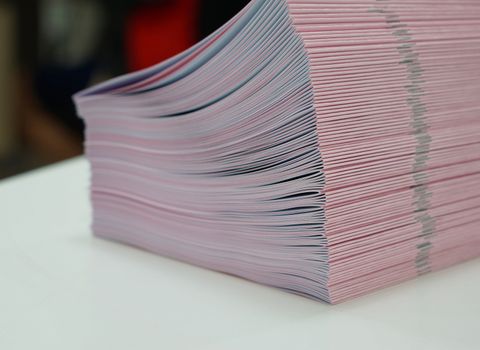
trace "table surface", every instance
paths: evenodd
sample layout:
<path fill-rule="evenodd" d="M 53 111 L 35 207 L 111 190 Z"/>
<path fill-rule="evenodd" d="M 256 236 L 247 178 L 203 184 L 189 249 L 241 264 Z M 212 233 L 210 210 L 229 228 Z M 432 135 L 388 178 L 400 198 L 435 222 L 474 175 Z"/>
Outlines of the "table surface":
<path fill-rule="evenodd" d="M 340 305 L 332 306 L 226 275 L 154 255 L 141 250 L 93 237 L 89 228 L 91 215 L 88 197 L 89 168 L 85 159 L 77 158 L 0 182 L 0 349 L 46 349 L 50 350 L 93 349 L 274 349 L 480 349 L 480 258 Z"/>

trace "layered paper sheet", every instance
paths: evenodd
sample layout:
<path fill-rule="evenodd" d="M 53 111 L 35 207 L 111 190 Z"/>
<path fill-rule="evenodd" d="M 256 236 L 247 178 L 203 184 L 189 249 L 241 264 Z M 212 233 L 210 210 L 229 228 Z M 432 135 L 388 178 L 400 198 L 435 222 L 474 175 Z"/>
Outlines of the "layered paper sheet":
<path fill-rule="evenodd" d="M 334 303 L 421 275 L 480 255 L 480 3 L 476 0 L 449 0 L 430 2 L 423 0 L 338 0 L 334 1 L 254 0 L 227 24 L 189 50 L 151 68 L 108 81 L 75 95 L 79 115 L 87 122 L 86 149 L 92 170 L 93 229 L 96 235 L 140 247 L 170 257 Z"/>

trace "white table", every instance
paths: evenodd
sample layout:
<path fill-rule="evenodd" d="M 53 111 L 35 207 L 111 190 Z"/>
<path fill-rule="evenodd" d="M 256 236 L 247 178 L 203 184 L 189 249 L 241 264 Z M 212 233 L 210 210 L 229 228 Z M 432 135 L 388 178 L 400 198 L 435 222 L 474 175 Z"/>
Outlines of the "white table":
<path fill-rule="evenodd" d="M 71 350 L 202 349 L 383 349 L 480 349 L 480 259 L 336 306 L 331 306 L 223 274 L 206 270 L 164 258 L 133 248 L 95 238 L 90 234 L 90 211 L 88 199 L 88 164 L 82 157 L 0 182 L 0 349 L 8 350 L 21 349 Z"/>

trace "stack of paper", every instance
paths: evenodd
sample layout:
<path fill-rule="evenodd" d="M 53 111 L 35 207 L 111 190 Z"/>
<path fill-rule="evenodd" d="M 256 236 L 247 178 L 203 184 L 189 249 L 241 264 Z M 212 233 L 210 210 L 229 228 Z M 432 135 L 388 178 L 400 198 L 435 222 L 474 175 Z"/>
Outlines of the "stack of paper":
<path fill-rule="evenodd" d="M 92 167 L 93 230 L 99 236 L 131 244 L 167 256 L 334 303 L 480 255 L 480 2 L 476 0 L 335 0 L 254 0 L 240 13 L 212 35 L 185 52 L 154 67 L 106 82 L 75 95 L 78 111 L 87 123 L 86 151 Z"/>

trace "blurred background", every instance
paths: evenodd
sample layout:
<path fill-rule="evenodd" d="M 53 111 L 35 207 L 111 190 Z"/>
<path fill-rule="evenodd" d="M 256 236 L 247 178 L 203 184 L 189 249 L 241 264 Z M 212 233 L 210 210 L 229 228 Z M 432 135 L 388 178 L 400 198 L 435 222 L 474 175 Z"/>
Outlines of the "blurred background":
<path fill-rule="evenodd" d="M 144 68 L 157 63 L 187 48 L 219 27 L 247 4 L 247 0 L 39 0 L 0 0 L 0 179 L 81 154 L 83 150 L 83 123 L 77 118 L 71 98 L 72 94 L 93 84 L 118 75 Z"/>

